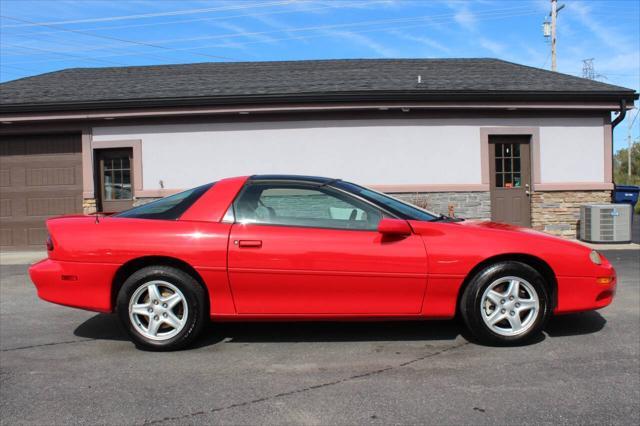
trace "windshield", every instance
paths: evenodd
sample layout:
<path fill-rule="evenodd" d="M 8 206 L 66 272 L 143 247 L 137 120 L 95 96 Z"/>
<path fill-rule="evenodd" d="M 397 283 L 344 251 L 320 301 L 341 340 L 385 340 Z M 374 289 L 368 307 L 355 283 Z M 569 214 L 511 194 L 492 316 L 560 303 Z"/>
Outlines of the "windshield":
<path fill-rule="evenodd" d="M 115 217 L 153 219 L 175 220 L 179 219 L 186 210 L 210 188 L 215 184 L 211 183 L 203 185 L 153 202 L 124 211 L 112 216 Z"/>
<path fill-rule="evenodd" d="M 386 209 L 391 212 L 405 219 L 425 221 L 432 221 L 440 218 L 441 215 L 425 210 L 406 202 L 393 197 L 349 182 L 339 181 L 335 185 L 340 188 L 355 194 Z"/>

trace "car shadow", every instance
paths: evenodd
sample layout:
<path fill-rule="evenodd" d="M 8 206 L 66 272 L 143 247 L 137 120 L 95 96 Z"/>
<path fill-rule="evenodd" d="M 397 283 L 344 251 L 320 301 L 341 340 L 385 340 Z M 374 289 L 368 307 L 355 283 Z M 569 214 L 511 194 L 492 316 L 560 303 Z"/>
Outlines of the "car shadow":
<path fill-rule="evenodd" d="M 115 314 L 107 314 L 101 313 L 90 318 L 78 326 L 74 331 L 74 335 L 78 337 L 100 340 L 110 340 L 125 341 L 130 340 Z"/>
<path fill-rule="evenodd" d="M 228 343 L 244 343 L 287 342 L 291 343 L 308 342 L 344 342 L 453 340 L 460 336 L 470 341 L 474 340 L 458 320 L 430 320 L 428 321 L 353 321 L 343 322 L 323 321 L 311 322 L 215 322 L 207 324 L 201 336 L 191 347 L 196 348 L 209 346 L 224 341 Z M 545 328 L 546 334 L 551 337 L 569 336 L 595 333 L 604 327 L 606 321 L 597 311 L 559 316 L 551 318 Z M 102 340 L 128 341 L 128 337 L 115 314 L 98 314 L 78 326 L 73 334 L 79 337 Z M 541 342 L 546 337 L 542 334 L 528 343 L 533 344 Z"/>
<path fill-rule="evenodd" d="M 588 311 L 586 312 L 554 316 L 548 322 L 545 328 L 545 332 L 551 337 L 575 336 L 595 333 L 603 329 L 607 321 L 598 311 Z"/>
<path fill-rule="evenodd" d="M 362 321 L 337 322 L 333 321 L 315 321 L 313 322 L 255 322 L 211 323 L 206 331 L 202 340 L 205 345 L 208 340 L 220 336 L 225 342 L 234 343 L 259 343 L 272 342 L 276 343 L 326 342 L 411 341 L 436 340 L 453 340 L 461 334 L 462 328 L 456 321 Z"/>

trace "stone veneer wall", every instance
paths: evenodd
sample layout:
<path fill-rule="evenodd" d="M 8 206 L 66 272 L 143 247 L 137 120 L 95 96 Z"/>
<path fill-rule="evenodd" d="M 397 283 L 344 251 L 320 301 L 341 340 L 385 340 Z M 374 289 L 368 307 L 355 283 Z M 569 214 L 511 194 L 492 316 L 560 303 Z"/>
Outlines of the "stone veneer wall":
<path fill-rule="evenodd" d="M 96 199 L 94 198 L 90 198 L 86 199 L 83 199 L 83 213 L 86 214 L 91 214 L 96 213 L 97 209 L 96 208 Z"/>
<path fill-rule="evenodd" d="M 470 219 L 491 219 L 491 213 L 490 192 L 433 192 L 431 193 L 414 193 L 390 194 L 395 197 L 439 214 L 449 215 L 451 206 L 454 216 Z"/>
<path fill-rule="evenodd" d="M 555 235 L 567 238 L 578 238 L 580 212 L 580 206 L 586 204 L 609 204 L 611 201 L 611 191 L 537 191 L 532 194 L 532 228 Z"/>

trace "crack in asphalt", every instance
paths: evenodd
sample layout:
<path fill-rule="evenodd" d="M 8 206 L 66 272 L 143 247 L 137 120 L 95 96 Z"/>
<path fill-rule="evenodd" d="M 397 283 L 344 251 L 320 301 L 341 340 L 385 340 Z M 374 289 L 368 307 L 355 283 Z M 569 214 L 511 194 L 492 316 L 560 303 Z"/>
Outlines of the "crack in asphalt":
<path fill-rule="evenodd" d="M 98 339 L 89 338 L 88 339 L 74 340 L 65 341 L 39 344 L 32 345 L 19 347 L 14 348 L 0 349 L 0 352 L 7 352 L 21 350 L 34 348 L 60 345 L 93 341 Z"/>
<path fill-rule="evenodd" d="M 296 389 L 246 401 L 239 402 L 220 407 L 216 407 L 211 409 L 198 411 L 176 416 L 169 417 L 153 420 L 144 420 L 143 425 L 166 423 L 189 419 L 195 417 L 227 410 L 251 405 L 293 395 L 336 385 L 358 379 L 378 375 L 388 371 L 407 366 L 429 358 L 435 357 L 442 354 L 468 345 L 470 342 L 466 341 L 459 344 L 453 345 L 431 353 L 398 364 L 347 377 L 302 388 Z"/>

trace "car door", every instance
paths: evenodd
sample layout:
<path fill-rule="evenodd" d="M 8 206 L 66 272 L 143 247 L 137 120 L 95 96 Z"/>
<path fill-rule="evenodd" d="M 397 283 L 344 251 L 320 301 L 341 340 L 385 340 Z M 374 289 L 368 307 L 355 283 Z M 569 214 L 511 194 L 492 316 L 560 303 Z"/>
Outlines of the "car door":
<path fill-rule="evenodd" d="M 293 183 L 249 182 L 234 203 L 235 221 L 230 233 L 228 260 L 228 272 L 236 309 L 239 314 L 268 314 L 301 315 L 416 314 L 420 312 L 426 284 L 427 265 L 424 244 L 418 235 L 388 238 L 377 232 L 377 225 L 384 214 L 376 207 L 345 192 L 327 186 Z"/>

